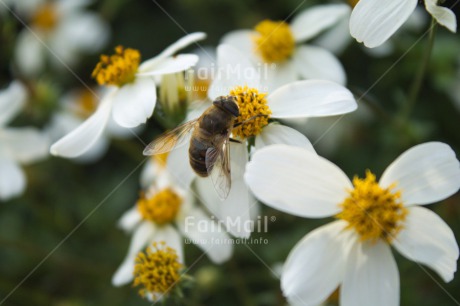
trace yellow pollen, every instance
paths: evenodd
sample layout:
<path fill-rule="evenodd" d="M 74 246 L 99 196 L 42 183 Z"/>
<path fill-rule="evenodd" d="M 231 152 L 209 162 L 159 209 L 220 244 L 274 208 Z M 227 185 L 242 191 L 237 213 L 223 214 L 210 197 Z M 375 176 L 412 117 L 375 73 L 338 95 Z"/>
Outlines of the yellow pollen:
<path fill-rule="evenodd" d="M 272 113 L 267 104 L 266 97 L 266 93 L 260 93 L 257 89 L 244 86 L 238 86 L 230 91 L 230 95 L 234 96 L 239 107 L 239 116 L 236 120 L 236 122 L 247 122 L 233 129 L 233 135 L 243 139 L 252 136 L 258 135 L 262 130 L 262 128 L 268 124 L 268 120 Z"/>
<path fill-rule="evenodd" d="M 376 181 L 376 176 L 367 170 L 365 179 L 361 179 L 356 176 L 353 180 L 354 189 L 349 191 L 349 197 L 339 206 L 343 209 L 336 217 L 344 220 L 348 222 L 348 229 L 353 229 L 359 234 L 361 241 L 370 241 L 375 242 L 380 239 L 390 243 L 393 239 L 403 227 L 403 223 L 408 212 L 400 200 L 401 195 L 400 191 L 392 191 L 395 187 L 395 183 L 387 188 L 381 188 Z"/>
<path fill-rule="evenodd" d="M 98 105 L 98 101 L 94 95 L 90 90 L 85 89 L 80 91 L 79 93 L 77 103 L 76 111 L 77 115 L 82 116 L 80 117 L 86 118 L 90 116 L 96 109 Z"/>
<path fill-rule="evenodd" d="M 58 15 L 55 8 L 52 4 L 48 3 L 47 3 L 38 8 L 37 12 L 33 16 L 31 21 L 33 25 L 43 30 L 48 31 L 53 29 L 57 23 L 58 21 Z"/>
<path fill-rule="evenodd" d="M 110 56 L 105 55 L 101 55 L 98 63 L 92 73 L 92 77 L 95 78 L 99 85 L 114 85 L 120 87 L 128 83 L 133 82 L 140 63 L 141 56 L 139 51 L 134 49 L 129 48 L 125 49 L 121 46 L 117 46 L 115 49 L 115 54 Z"/>
<path fill-rule="evenodd" d="M 133 287 L 142 286 L 138 293 L 144 297 L 149 294 L 153 294 L 153 298 L 155 299 L 155 293 L 164 294 L 171 291 L 171 290 L 178 282 L 180 278 L 180 270 L 184 267 L 179 261 L 178 255 L 175 250 L 166 246 L 165 242 L 158 243 L 154 242 L 151 247 L 147 248 L 146 252 L 140 252 L 135 259 L 134 276 Z"/>
<path fill-rule="evenodd" d="M 161 225 L 168 223 L 174 220 L 179 210 L 180 206 L 182 202 L 182 198 L 175 192 L 170 188 L 166 188 L 148 198 L 144 196 L 141 196 L 137 203 L 137 207 L 144 220 L 149 220 Z"/>
<path fill-rule="evenodd" d="M 261 56 L 264 61 L 268 63 L 283 62 L 292 55 L 295 47 L 295 40 L 289 25 L 283 21 L 277 21 L 265 20 L 255 25 L 255 31 L 258 33 L 252 38 L 255 45 L 255 51 Z"/>

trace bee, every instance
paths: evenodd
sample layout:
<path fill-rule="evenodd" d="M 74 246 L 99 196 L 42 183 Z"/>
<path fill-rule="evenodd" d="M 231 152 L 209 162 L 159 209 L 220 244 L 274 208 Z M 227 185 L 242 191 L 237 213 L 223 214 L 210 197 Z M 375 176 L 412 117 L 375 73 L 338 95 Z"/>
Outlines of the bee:
<path fill-rule="evenodd" d="M 212 105 L 204 111 L 202 115 L 198 118 L 187 122 L 164 134 L 146 146 L 143 152 L 144 155 L 154 155 L 168 152 L 187 143 L 188 135 L 191 133 L 189 148 L 189 161 L 192 168 L 197 175 L 201 177 L 211 177 L 215 189 L 218 195 L 222 200 L 226 199 L 231 189 L 230 146 L 229 141 L 241 143 L 237 140 L 230 138 L 232 129 L 244 123 L 235 123 L 236 119 L 239 115 L 239 108 L 234 96 L 220 96 L 214 100 Z"/>

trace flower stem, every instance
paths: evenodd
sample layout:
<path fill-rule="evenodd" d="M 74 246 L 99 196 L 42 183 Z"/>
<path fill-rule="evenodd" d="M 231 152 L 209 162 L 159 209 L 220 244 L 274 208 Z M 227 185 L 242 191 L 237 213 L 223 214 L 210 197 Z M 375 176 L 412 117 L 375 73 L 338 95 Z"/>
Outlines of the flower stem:
<path fill-rule="evenodd" d="M 430 25 L 427 46 L 423 55 L 422 61 L 419 67 L 419 69 L 411 86 L 407 102 L 403 108 L 401 114 L 401 118 L 405 121 L 409 116 L 412 110 L 416 103 L 417 99 L 429 62 L 434 44 L 436 28 L 437 24 L 435 19 L 433 17 Z"/>

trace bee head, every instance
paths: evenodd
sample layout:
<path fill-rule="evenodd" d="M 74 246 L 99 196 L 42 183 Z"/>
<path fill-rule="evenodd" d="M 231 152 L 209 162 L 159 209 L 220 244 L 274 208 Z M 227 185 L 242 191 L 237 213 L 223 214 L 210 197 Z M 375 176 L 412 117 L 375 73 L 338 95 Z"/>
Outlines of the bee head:
<path fill-rule="evenodd" d="M 235 117 L 239 117 L 239 108 L 234 96 L 221 96 L 217 98 L 213 101 L 213 105 L 226 112 L 229 113 Z"/>

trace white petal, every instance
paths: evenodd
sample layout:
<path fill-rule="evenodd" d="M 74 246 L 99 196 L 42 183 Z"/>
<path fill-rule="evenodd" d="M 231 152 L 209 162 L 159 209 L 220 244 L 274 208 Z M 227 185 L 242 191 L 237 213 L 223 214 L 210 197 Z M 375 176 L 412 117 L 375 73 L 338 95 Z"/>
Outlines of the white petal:
<path fill-rule="evenodd" d="M 281 280 L 281 286 L 283 293 L 288 299 L 290 303 L 297 305 L 319 305 L 327 299 L 330 294 L 337 288 L 342 280 L 345 267 L 346 256 L 344 253 L 344 244 L 347 243 L 346 234 L 342 232 L 346 225 L 344 221 L 336 221 L 321 227 L 311 232 L 302 239 L 296 245 L 291 251 L 284 265 Z"/>
<path fill-rule="evenodd" d="M 215 192 L 214 186 L 210 178 L 195 177 L 197 178 L 193 181 L 197 191 L 197 196 L 196 194 L 197 199 L 211 214 L 215 216 L 219 219 L 221 219 L 221 204 L 222 202 L 218 196 L 216 190 Z"/>
<path fill-rule="evenodd" d="M 180 54 L 173 57 L 167 57 L 153 65 L 148 69 L 140 69 L 136 76 L 153 76 L 157 75 L 170 74 L 179 72 L 184 71 L 195 65 L 198 61 L 198 56 L 194 54 Z"/>
<path fill-rule="evenodd" d="M 168 47 L 161 53 L 160 53 L 159 57 L 168 57 L 174 54 L 178 51 L 198 41 L 203 40 L 207 37 L 206 33 L 202 32 L 195 32 L 193 33 L 187 34 L 187 35 L 178 40 L 174 43 Z"/>
<path fill-rule="evenodd" d="M 167 246 L 175 250 L 179 258 L 179 263 L 184 263 L 183 244 L 183 240 L 178 231 L 170 224 L 166 224 L 158 228 L 151 241 L 154 242 L 165 242 Z"/>
<path fill-rule="evenodd" d="M 386 243 L 379 241 L 375 244 L 371 243 L 361 243 L 358 239 L 350 251 L 346 265 L 345 274 L 341 288 L 340 299 L 342 306 L 367 306 L 371 305 L 380 306 L 399 306 L 399 275 L 396 263 L 390 248 Z"/>
<path fill-rule="evenodd" d="M 224 35 L 221 40 L 221 43 L 230 45 L 238 49 L 244 54 L 248 55 L 254 53 L 254 49 L 255 47 L 252 40 L 252 36 L 256 34 L 254 30 L 235 30 L 237 31 L 232 31 Z"/>
<path fill-rule="evenodd" d="M 233 248 L 229 237 L 226 233 L 224 228 L 204 214 L 200 209 L 196 208 L 189 210 L 187 216 L 183 219 L 177 222 L 177 224 L 182 233 L 190 239 L 192 243 L 196 244 L 200 248 L 201 248 L 214 263 L 220 264 L 228 260 L 232 253 Z"/>
<path fill-rule="evenodd" d="M 329 81 L 321 80 L 307 80 L 303 81 L 298 81 L 282 87 L 278 89 L 267 97 L 267 101 L 272 113 L 272 117 L 277 118 L 288 118 L 315 117 L 330 116 L 347 113 L 353 111 L 357 108 L 357 104 L 351 92 L 343 86 Z"/>
<path fill-rule="evenodd" d="M 91 12 L 86 12 L 84 13 L 77 13 L 63 19 L 58 28 L 56 35 L 59 35 L 60 39 L 72 49 L 92 53 L 97 51 L 106 45 L 110 34 L 110 30 L 105 22 L 101 19 L 99 15 Z"/>
<path fill-rule="evenodd" d="M 128 255 L 123 261 L 119 268 L 117 269 L 112 278 L 112 285 L 115 286 L 121 286 L 129 283 L 132 282 L 133 278 L 136 254 L 132 255 Z"/>
<path fill-rule="evenodd" d="M 54 114 L 49 125 L 45 128 L 49 138 L 54 142 L 66 134 L 77 128 L 83 121 L 81 118 L 74 114 L 69 111 L 62 111 Z M 107 150 L 109 145 L 108 139 L 103 135 L 84 153 L 73 160 L 78 163 L 92 163 L 100 159 Z"/>
<path fill-rule="evenodd" d="M 248 152 L 245 144 L 231 143 L 230 147 L 231 167 L 231 177 L 232 183 L 230 192 L 228 196 L 224 201 L 220 201 L 220 213 L 218 216 L 225 224 L 229 233 L 236 237 L 243 238 L 248 238 L 252 232 L 251 221 L 251 206 L 255 204 L 255 199 L 250 194 L 248 187 L 244 181 L 243 177 L 247 161 L 248 161 Z"/>
<path fill-rule="evenodd" d="M 438 1 L 436 0 L 425 0 L 425 6 L 427 11 L 435 18 L 437 22 L 448 29 L 452 32 L 456 33 L 457 25 L 456 17 L 454 13 L 451 9 L 437 5 Z"/>
<path fill-rule="evenodd" d="M 407 0 L 403 1 L 399 0 L 388 0 L 384 2 L 377 0 L 360 0 L 354 8 L 351 15 L 350 22 L 350 33 L 359 42 L 363 42 L 365 46 L 371 48 L 379 46 L 395 33 L 398 28 L 407 20 L 414 10 L 417 4 L 417 0 Z"/>
<path fill-rule="evenodd" d="M 75 13 L 94 2 L 93 0 L 60 0 L 55 3 L 56 7 L 55 8 L 58 12 L 59 14 L 64 15 Z M 34 2 L 38 0 L 33 0 L 32 0 Z M 44 2 L 40 0 L 39 0 L 39 1 Z"/>
<path fill-rule="evenodd" d="M 5 89 L 0 92 L 0 127 L 5 125 L 13 119 L 20 111 L 23 107 L 25 103 L 27 98 L 27 94 L 26 89 L 20 82 L 14 81 Z"/>
<path fill-rule="evenodd" d="M 47 136 L 36 129 L 31 127 L 27 127 L 23 128 L 11 128 L 0 131 L 0 143 L 2 143 L 3 149 L 7 151 L 8 156 L 13 159 L 22 163 L 28 163 L 45 158 L 48 154 L 49 150 L 49 141 Z"/>
<path fill-rule="evenodd" d="M 117 124 L 123 127 L 132 128 L 144 123 L 153 113 L 157 99 L 155 82 L 150 78 L 136 78 L 135 82 L 131 84 L 127 84 L 121 87 L 113 97 L 113 118 Z"/>
<path fill-rule="evenodd" d="M 247 166 L 245 176 L 246 181 L 254 195 L 262 202 L 274 208 L 297 216 L 318 218 L 334 215 L 340 211 L 339 205 L 347 195 L 347 190 L 352 188 L 351 182 L 347 177 L 338 167 L 327 160 L 305 149 L 286 145 L 272 145 L 257 151 Z"/>
<path fill-rule="evenodd" d="M 346 82 L 346 75 L 343 67 L 339 60 L 329 51 L 320 47 L 310 46 L 299 46 L 296 51 L 293 57 L 296 69 L 301 76 L 306 79 L 329 80 L 344 85 Z"/>
<path fill-rule="evenodd" d="M 409 212 L 405 221 L 403 230 L 401 231 L 393 242 L 396 249 L 407 258 L 426 265 L 433 269 L 442 277 L 445 282 L 451 282 L 457 269 L 457 260 L 459 256 L 459 248 L 455 238 L 454 234 L 447 224 L 437 215 L 433 212 L 425 208 L 416 206 L 408 208 Z"/>
<path fill-rule="evenodd" d="M 133 234 L 127 256 L 126 257 L 123 262 L 115 273 L 112 279 L 112 284 L 115 286 L 120 286 L 128 283 L 132 281 L 136 255 L 143 250 L 155 232 L 155 228 L 151 222 L 143 222 L 135 231 Z"/>
<path fill-rule="evenodd" d="M 337 55 L 342 53 L 350 44 L 353 40 L 350 34 L 349 29 L 349 17 L 347 13 L 347 16 L 339 21 L 339 22 L 330 29 L 326 31 L 319 37 L 313 40 L 312 44 L 319 46 L 332 52 Z"/>
<path fill-rule="evenodd" d="M 158 233 L 159 229 L 153 223 L 148 221 L 144 221 L 136 228 L 133 234 L 128 252 L 128 255 L 136 255 L 145 248 L 148 242 Z"/>
<path fill-rule="evenodd" d="M 161 53 L 157 56 L 146 61 L 141 64 L 138 71 L 150 70 L 152 66 L 155 66 L 156 64 L 164 59 L 173 55 L 178 51 L 186 47 L 195 42 L 202 40 L 206 38 L 206 34 L 202 32 L 197 32 L 186 35 L 168 47 Z"/>
<path fill-rule="evenodd" d="M 351 12 L 349 6 L 345 4 L 330 4 L 328 5 L 318 5 L 304 11 L 296 16 L 293 20 L 290 26 L 296 41 L 299 42 L 312 38 L 324 30 L 332 26 Z"/>
<path fill-rule="evenodd" d="M 103 136 L 98 139 L 87 151 L 73 160 L 77 163 L 87 164 L 89 163 L 93 163 L 101 159 L 106 152 L 108 151 L 109 145 L 109 139 L 103 135 Z"/>
<path fill-rule="evenodd" d="M 23 171 L 17 163 L 11 160 L 3 158 L 0 158 L 0 200 L 5 201 L 10 199 L 21 194 L 25 190 L 26 184 L 26 179 Z"/>
<path fill-rule="evenodd" d="M 263 128 L 262 133 L 256 137 L 255 142 L 255 146 L 257 150 L 269 145 L 276 144 L 283 144 L 300 147 L 304 148 L 314 153 L 316 153 L 311 143 L 308 138 L 296 130 L 286 126 L 272 123 L 267 126 Z"/>
<path fill-rule="evenodd" d="M 159 169 L 158 170 L 159 165 L 154 161 L 154 158 L 149 158 L 146 162 L 144 166 L 141 171 L 140 179 L 140 183 L 143 188 L 147 188 L 153 183 L 154 183 L 155 179 L 157 176 Z"/>
<path fill-rule="evenodd" d="M 253 230 L 251 218 L 251 206 L 256 204 L 254 199 L 250 196 L 248 187 L 242 178 L 237 179 L 232 179 L 232 186 L 228 197 L 220 203 L 221 210 L 220 215 L 222 220 L 226 226 L 228 232 L 234 236 L 240 238 L 248 238 Z"/>
<path fill-rule="evenodd" d="M 208 97 L 212 100 L 219 96 L 228 95 L 230 90 L 237 86 L 242 86 L 246 85 L 250 87 L 258 88 L 260 80 L 259 74 L 246 56 L 235 48 L 229 45 L 222 44 L 217 47 L 217 55 L 218 71 L 208 91 Z"/>
<path fill-rule="evenodd" d="M 167 169 L 170 174 L 172 178 L 178 186 L 185 190 L 189 189 L 192 182 L 196 175 L 190 165 L 189 158 L 189 152 L 188 154 L 189 147 L 188 145 L 184 145 L 171 151 L 168 156 L 167 163 Z"/>
<path fill-rule="evenodd" d="M 112 100 L 111 102 L 113 91 L 105 96 L 104 100 L 100 104 L 95 113 L 86 120 L 77 128 L 53 144 L 50 149 L 51 154 L 69 158 L 76 157 L 84 153 L 92 147 L 99 139 L 103 133 L 110 115 L 112 106 Z"/>
<path fill-rule="evenodd" d="M 134 207 L 125 212 L 122 216 L 118 222 L 118 226 L 122 229 L 128 232 L 130 232 L 142 221 L 142 217 L 136 205 Z"/>
<path fill-rule="evenodd" d="M 283 63 L 274 65 L 262 65 L 260 73 L 263 81 L 263 85 L 259 87 L 259 90 L 270 93 L 282 86 L 290 83 L 295 81 L 299 79 L 299 74 L 296 69 L 295 64 L 292 60 L 290 60 Z"/>
<path fill-rule="evenodd" d="M 400 155 L 385 171 L 380 181 L 381 187 L 387 187 L 396 182 L 396 189 L 401 191 L 402 201 L 405 205 L 422 204 L 428 204 L 442 200 L 457 192 L 460 187 L 460 168 L 459 161 L 455 158 L 455 153 L 448 145 L 438 142 L 430 142 L 415 146 Z"/>
<path fill-rule="evenodd" d="M 24 29 L 19 35 L 17 39 L 17 44 L 15 48 L 15 60 L 18 67 L 21 72 L 28 76 L 33 76 L 40 72 L 44 68 L 45 60 L 45 49 L 41 41 L 44 38 L 40 36 L 40 32 L 33 30 L 33 34 L 29 29 Z"/>

